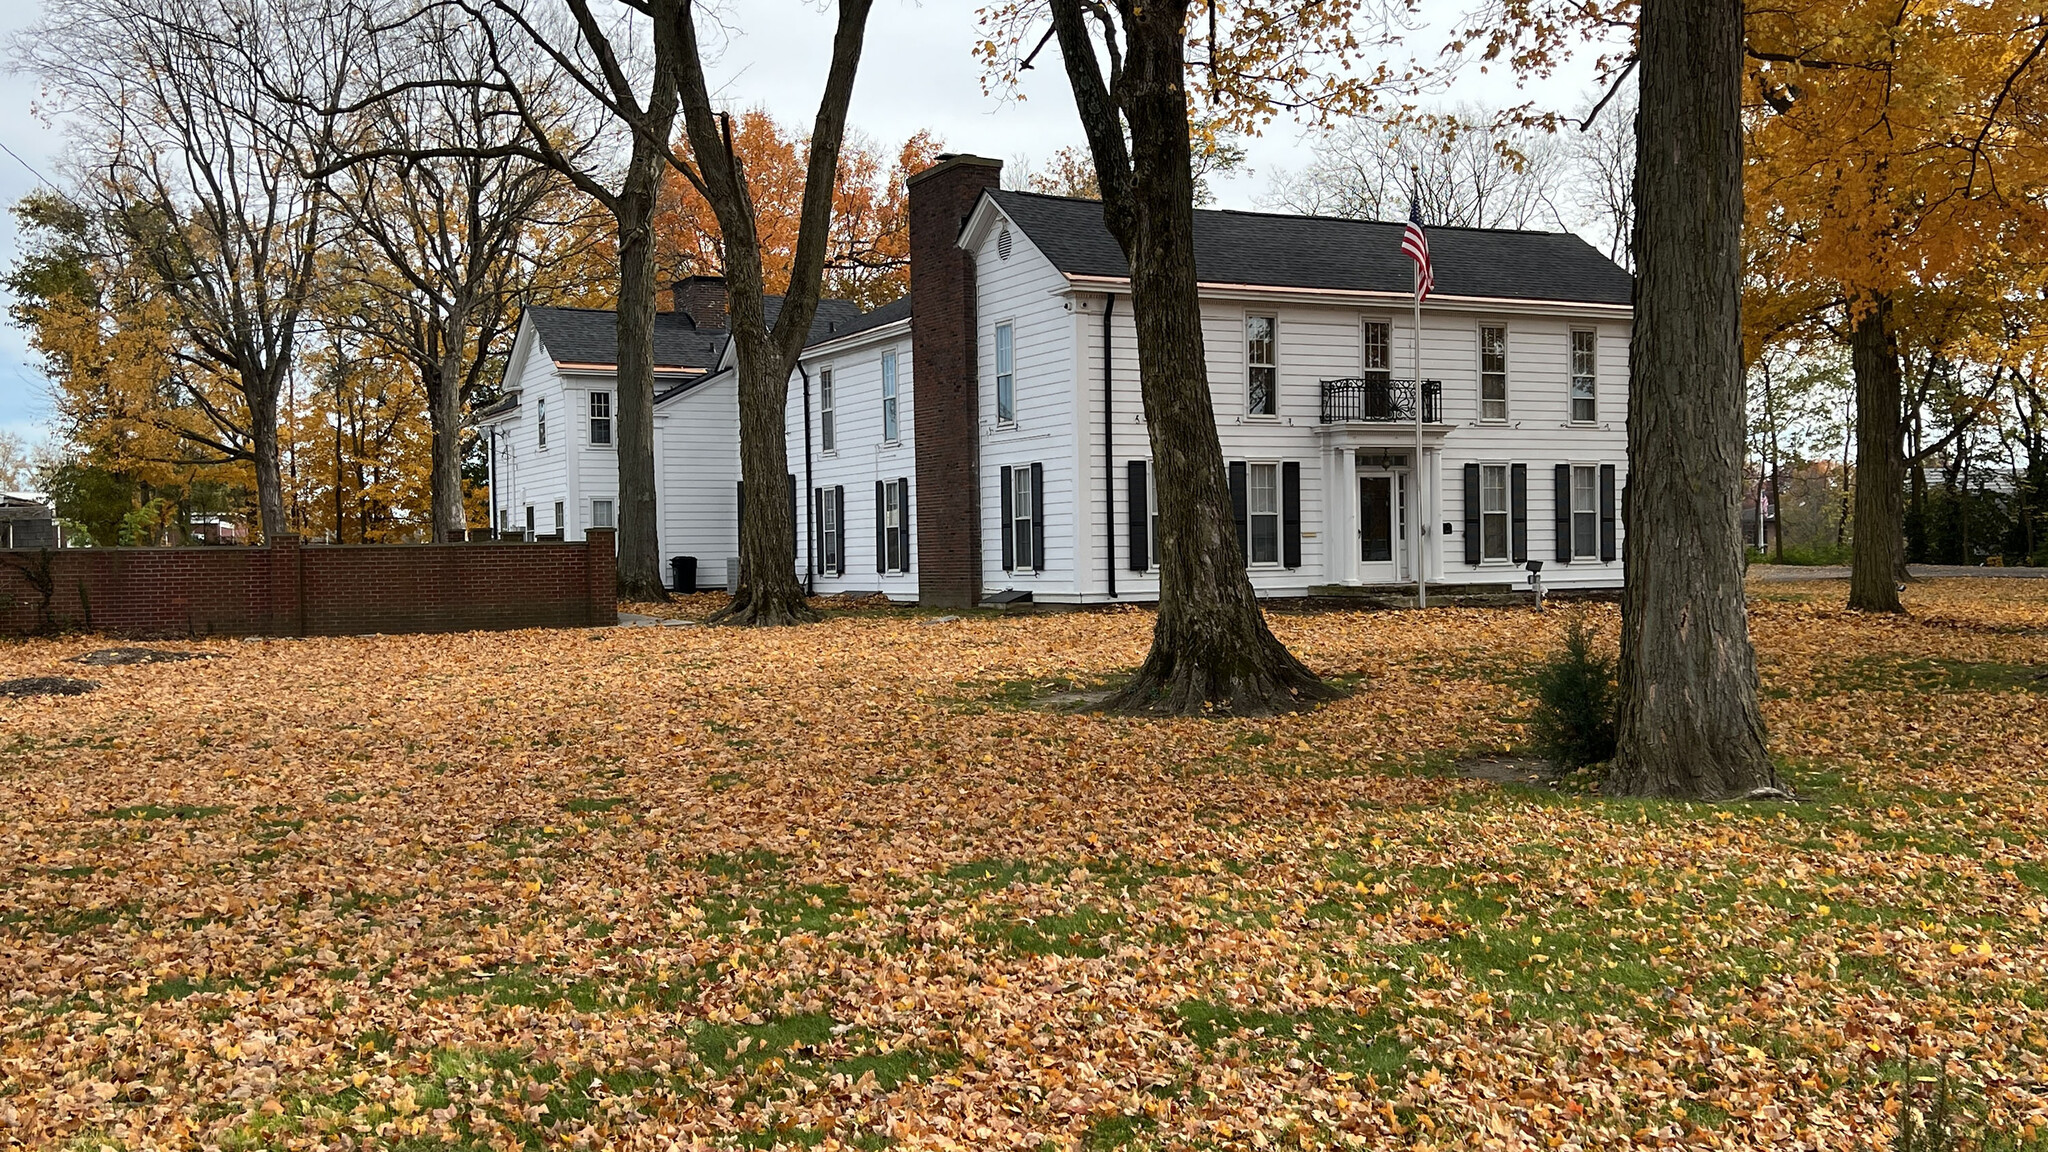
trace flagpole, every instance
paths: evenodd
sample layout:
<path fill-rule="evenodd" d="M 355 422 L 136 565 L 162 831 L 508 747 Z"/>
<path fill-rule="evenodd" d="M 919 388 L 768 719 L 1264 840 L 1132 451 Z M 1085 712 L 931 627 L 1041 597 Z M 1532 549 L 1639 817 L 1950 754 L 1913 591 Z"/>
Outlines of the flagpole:
<path fill-rule="evenodd" d="M 1413 510 L 1409 521 L 1419 608 L 1427 608 L 1422 516 L 1424 511 L 1422 495 L 1423 455 L 1423 422 L 1426 397 L 1421 365 L 1422 326 L 1421 321 L 1422 268 L 1419 263 L 1414 270 L 1413 319 L 1413 390 L 1415 413 L 1415 452 L 1410 485 Z"/>

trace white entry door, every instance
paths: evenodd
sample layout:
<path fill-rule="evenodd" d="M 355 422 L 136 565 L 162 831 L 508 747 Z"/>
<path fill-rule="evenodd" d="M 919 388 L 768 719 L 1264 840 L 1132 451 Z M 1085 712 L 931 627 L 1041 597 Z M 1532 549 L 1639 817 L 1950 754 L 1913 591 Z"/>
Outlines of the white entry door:
<path fill-rule="evenodd" d="M 1390 470 L 1361 473 L 1358 477 L 1358 521 L 1357 542 L 1361 584 L 1399 583 L 1406 579 L 1405 532 L 1405 498 L 1406 472 Z"/>

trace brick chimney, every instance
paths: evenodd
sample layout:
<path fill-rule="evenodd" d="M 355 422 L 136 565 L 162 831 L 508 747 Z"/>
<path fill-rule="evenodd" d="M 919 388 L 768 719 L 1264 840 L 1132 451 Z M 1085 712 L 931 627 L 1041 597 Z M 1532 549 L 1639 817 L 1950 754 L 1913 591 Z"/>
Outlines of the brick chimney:
<path fill-rule="evenodd" d="M 970 155 L 945 154 L 933 165 L 908 179 L 911 279 L 914 304 L 911 323 L 913 380 L 917 398 L 915 523 L 918 527 L 919 598 L 922 604 L 944 607 L 975 607 L 981 598 L 981 530 L 978 449 L 978 378 L 975 270 L 972 255 L 956 246 L 960 231 L 983 191 L 999 187 L 1002 161 Z"/>
<path fill-rule="evenodd" d="M 724 276 L 696 275 L 675 282 L 672 289 L 673 311 L 688 315 L 696 329 L 711 331 L 723 331 L 728 329 L 728 289 Z"/>

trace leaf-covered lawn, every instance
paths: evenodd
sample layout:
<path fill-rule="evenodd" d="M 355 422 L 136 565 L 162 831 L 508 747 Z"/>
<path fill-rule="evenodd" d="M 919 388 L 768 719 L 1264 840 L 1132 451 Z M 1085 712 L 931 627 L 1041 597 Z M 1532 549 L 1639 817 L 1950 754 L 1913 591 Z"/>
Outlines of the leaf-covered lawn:
<path fill-rule="evenodd" d="M 1773 746 L 1806 803 L 1716 807 L 1616 802 L 1460 778 L 1458 760 L 1515 746 L 1528 668 L 1557 642 L 1561 616 L 1490 610 L 1276 616 L 1275 630 L 1318 669 L 1358 679 L 1358 695 L 1312 714 L 1255 722 L 1108 721 L 1035 708 L 1034 697 L 1099 684 L 1141 657 L 1152 618 L 1140 611 L 1020 618 L 855 612 L 802 631 L 663 628 L 188 644 L 222 659 L 90 669 L 96 693 L 0 702 L 0 1135 L 29 1146 L 796 1147 L 1870 1147 L 1886 1140 L 1899 1097 L 1943 1068 L 2010 1128 L 2048 1119 L 2048 803 L 2048 587 L 1990 579 L 1914 587 L 1906 621 L 1841 612 L 1841 585 L 1758 585 L 1755 612 Z M 12 676 L 73 674 L 84 639 L 0 648 Z"/>

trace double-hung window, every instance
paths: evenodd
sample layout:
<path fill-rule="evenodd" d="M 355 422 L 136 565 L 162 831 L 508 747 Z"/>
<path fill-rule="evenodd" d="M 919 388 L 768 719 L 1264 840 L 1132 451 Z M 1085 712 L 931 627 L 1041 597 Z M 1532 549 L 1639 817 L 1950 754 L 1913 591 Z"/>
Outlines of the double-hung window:
<path fill-rule="evenodd" d="M 887 443 L 895 443 L 900 440 L 898 401 L 897 353 L 893 350 L 882 353 L 882 396 L 883 440 Z"/>
<path fill-rule="evenodd" d="M 1246 319 L 1247 413 L 1254 416 L 1277 415 L 1277 318 L 1267 315 L 1248 315 Z"/>
<path fill-rule="evenodd" d="M 1280 523 L 1281 519 L 1279 465 L 1253 463 L 1248 468 L 1248 501 L 1250 562 L 1254 564 L 1276 564 L 1280 562 Z"/>
<path fill-rule="evenodd" d="M 1570 419 L 1574 422 L 1594 422 L 1597 417 L 1596 392 L 1596 333 L 1589 330 L 1574 330 L 1571 334 L 1571 356 Z"/>
<path fill-rule="evenodd" d="M 996 417 L 999 423 L 1007 424 L 1015 422 L 1014 326 L 1009 323 L 997 324 L 995 331 Z"/>
<path fill-rule="evenodd" d="M 566 527 L 564 511 L 565 507 L 564 502 L 558 501 L 553 504 L 554 524 L 554 534 L 558 537 L 564 536 Z"/>
<path fill-rule="evenodd" d="M 547 446 L 547 427 L 545 398 L 536 400 L 537 448 L 544 450 Z"/>
<path fill-rule="evenodd" d="M 844 572 L 841 544 L 844 538 L 838 518 L 842 501 L 837 488 L 819 489 L 815 505 L 818 509 L 820 525 L 820 558 L 823 575 L 838 575 Z"/>
<path fill-rule="evenodd" d="M 1033 501 L 1032 469 L 1028 467 L 1017 467 L 1010 470 L 1014 559 L 1013 566 L 1015 570 L 1028 571 L 1038 567 L 1040 558 L 1033 554 L 1033 529 L 1038 513 Z"/>
<path fill-rule="evenodd" d="M 1362 322 L 1361 339 L 1361 370 L 1364 378 L 1384 383 L 1390 379 L 1392 354 L 1391 343 L 1391 327 L 1388 321 L 1367 319 Z"/>
<path fill-rule="evenodd" d="M 880 489 L 882 499 L 881 516 L 882 571 L 888 573 L 906 572 L 908 560 L 906 543 L 907 479 L 883 482 Z"/>
<path fill-rule="evenodd" d="M 1509 498 L 1509 469 L 1507 465 L 1481 465 L 1481 561 L 1505 561 L 1510 559 L 1511 533 Z"/>
<path fill-rule="evenodd" d="M 831 368 L 822 368 L 820 372 L 820 424 L 821 450 L 828 453 L 836 450 L 836 437 L 833 376 Z"/>
<path fill-rule="evenodd" d="M 605 529 L 614 528 L 614 501 L 608 500 L 594 499 L 591 503 L 591 527 Z"/>
<path fill-rule="evenodd" d="M 1571 507 L 1572 555 L 1574 559 L 1600 559 L 1600 521 L 1598 497 L 1598 469 L 1594 466 L 1572 466 Z"/>
<path fill-rule="evenodd" d="M 1156 466 L 1148 466 L 1145 471 L 1147 506 L 1149 514 L 1148 539 L 1148 556 L 1151 568 L 1156 570 L 1162 566 L 1159 548 L 1159 505 L 1157 495 L 1157 477 Z"/>
<path fill-rule="evenodd" d="M 1487 421 L 1505 421 L 1508 417 L 1508 387 L 1506 333 L 1504 326 L 1482 326 L 1480 330 L 1480 418 Z"/>
<path fill-rule="evenodd" d="M 607 391 L 591 391 L 589 397 L 590 443 L 594 446 L 606 446 L 612 444 L 612 394 Z"/>

